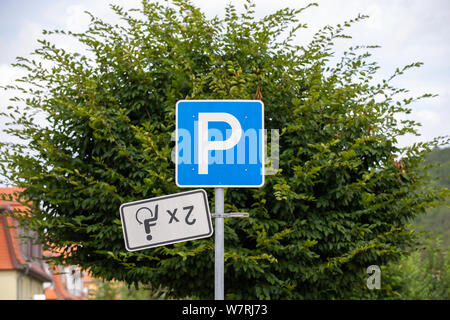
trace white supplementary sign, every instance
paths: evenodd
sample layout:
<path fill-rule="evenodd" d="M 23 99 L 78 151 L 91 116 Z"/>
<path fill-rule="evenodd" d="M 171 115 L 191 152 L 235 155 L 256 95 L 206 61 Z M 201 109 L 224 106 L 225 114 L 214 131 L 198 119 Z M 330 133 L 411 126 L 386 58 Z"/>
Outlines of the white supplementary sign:
<path fill-rule="evenodd" d="M 201 189 L 185 192 L 149 199 L 125 203 L 120 206 L 120 214 L 124 236 L 125 246 L 128 251 L 135 251 L 186 241 L 209 237 L 213 234 L 210 212 L 206 192 Z"/>

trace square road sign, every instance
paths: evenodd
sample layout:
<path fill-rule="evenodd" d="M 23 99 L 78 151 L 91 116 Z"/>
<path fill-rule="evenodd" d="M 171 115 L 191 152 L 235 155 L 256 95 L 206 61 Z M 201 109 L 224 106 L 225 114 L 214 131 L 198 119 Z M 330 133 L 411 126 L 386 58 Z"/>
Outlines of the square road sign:
<path fill-rule="evenodd" d="M 180 187 L 259 187 L 264 184 L 264 104 L 258 100 L 181 100 L 176 104 L 176 184 Z"/>

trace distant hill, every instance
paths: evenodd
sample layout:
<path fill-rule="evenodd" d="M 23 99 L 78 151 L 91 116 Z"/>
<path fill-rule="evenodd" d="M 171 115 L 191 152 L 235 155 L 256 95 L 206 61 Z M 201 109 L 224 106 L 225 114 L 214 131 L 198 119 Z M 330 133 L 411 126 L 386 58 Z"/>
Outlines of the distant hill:
<path fill-rule="evenodd" d="M 431 209 L 424 215 L 417 218 L 414 222 L 417 225 L 422 226 L 424 230 L 431 231 L 442 235 L 443 247 L 450 248 L 450 208 L 447 200 L 447 205 Z M 432 183 L 437 183 L 445 187 L 450 189 L 450 147 L 442 149 L 436 149 L 430 153 L 427 159 L 427 163 L 438 164 L 440 166 L 430 169 L 430 175 L 433 181 Z"/>

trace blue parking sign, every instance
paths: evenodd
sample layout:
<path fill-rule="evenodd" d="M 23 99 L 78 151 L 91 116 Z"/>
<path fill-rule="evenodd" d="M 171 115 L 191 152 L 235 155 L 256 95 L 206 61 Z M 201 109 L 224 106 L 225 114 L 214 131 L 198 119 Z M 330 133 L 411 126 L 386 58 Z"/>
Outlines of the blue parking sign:
<path fill-rule="evenodd" d="M 264 104 L 258 100 L 182 100 L 177 102 L 176 111 L 176 184 L 180 187 L 259 187 L 264 184 Z"/>

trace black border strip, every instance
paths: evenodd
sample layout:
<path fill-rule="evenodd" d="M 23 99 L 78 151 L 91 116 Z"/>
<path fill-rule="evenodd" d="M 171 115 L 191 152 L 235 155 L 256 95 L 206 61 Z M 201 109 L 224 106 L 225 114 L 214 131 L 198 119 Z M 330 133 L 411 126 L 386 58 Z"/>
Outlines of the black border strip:
<path fill-rule="evenodd" d="M 263 301 L 251 300 L 227 300 L 223 301 L 205 300 L 90 300 L 86 301 L 80 300 L 61 300 L 57 301 L 43 300 L 0 300 L 0 306 L 1 310 L 14 309 L 19 309 L 22 316 L 36 316 L 36 310 L 44 308 L 51 308 L 53 312 L 60 309 L 62 313 L 67 313 L 70 307 L 70 316 L 85 318 L 88 311 L 90 315 L 97 315 L 101 318 L 105 318 L 105 314 L 114 316 L 123 315 L 125 319 L 130 317 L 132 309 L 133 314 L 142 311 L 147 313 L 150 309 L 153 314 L 163 313 L 166 319 L 275 319 L 285 319 L 287 314 L 312 314 L 314 318 L 322 318 L 335 319 L 341 316 L 345 319 L 359 319 L 364 318 L 385 319 L 387 315 L 400 319 L 413 318 L 424 311 L 431 310 L 436 314 L 445 313 L 448 309 L 448 300 L 437 301 L 433 300 L 352 300 L 267 300 Z M 186 310 L 191 310 L 202 307 L 216 307 L 214 315 L 209 314 L 186 314 Z M 234 309 L 242 312 L 227 313 L 227 306 L 234 306 Z M 249 305 L 254 307 L 249 309 L 255 314 L 249 315 L 247 311 Z"/>

